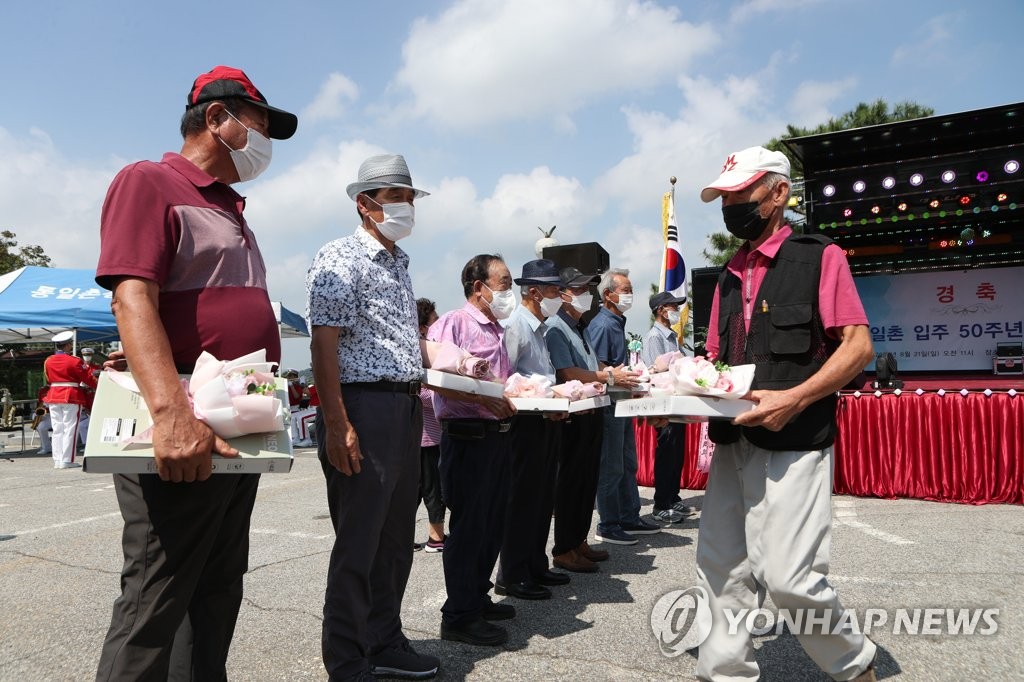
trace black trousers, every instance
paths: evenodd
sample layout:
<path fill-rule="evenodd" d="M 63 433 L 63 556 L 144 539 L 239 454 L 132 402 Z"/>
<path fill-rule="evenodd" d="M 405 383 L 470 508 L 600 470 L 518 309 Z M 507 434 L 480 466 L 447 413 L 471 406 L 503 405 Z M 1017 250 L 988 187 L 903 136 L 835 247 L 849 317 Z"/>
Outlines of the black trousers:
<path fill-rule="evenodd" d="M 420 476 L 419 499 L 424 502 L 428 515 L 428 521 L 432 524 L 443 523 L 445 518 L 445 507 L 441 491 L 439 464 L 440 456 L 440 445 L 421 446 L 421 471 Z"/>
<path fill-rule="evenodd" d="M 446 433 L 442 434 L 440 463 L 442 494 L 449 511 L 449 535 L 442 555 L 447 599 L 441 609 L 445 623 L 457 626 L 480 618 L 483 607 L 489 600 L 488 592 L 492 586 L 490 579 L 501 547 L 507 501 L 510 448 L 510 434 L 488 431 L 480 439 L 458 439 Z"/>
<path fill-rule="evenodd" d="M 562 422 L 554 422 L 537 413 L 517 415 L 513 420 L 511 432 L 511 453 L 509 473 L 509 488 L 498 577 L 503 583 L 515 583 L 531 580 L 549 569 L 546 546 L 551 526 L 559 451 L 562 433 Z"/>
<path fill-rule="evenodd" d="M 166 483 L 154 474 L 114 475 L 115 491 L 124 522 L 122 545 L 125 560 L 121 578 L 121 595 L 115 600 L 111 622 L 100 656 L 96 680 L 166 680 L 171 679 L 226 680 L 226 661 L 243 592 L 243 576 L 248 567 L 249 523 L 259 483 L 258 474 L 215 474 L 204 482 Z"/>
<path fill-rule="evenodd" d="M 654 481 L 655 485 L 654 510 L 663 510 L 671 508 L 674 504 L 681 501 L 679 496 L 681 475 L 684 462 L 685 446 L 685 424 L 671 423 L 658 430 L 654 467 Z"/>
<path fill-rule="evenodd" d="M 578 547 L 586 540 L 591 527 L 598 482 L 603 434 L 603 421 L 606 407 L 587 414 L 575 414 L 564 424 L 555 492 L 554 546 L 551 554 L 558 556 Z"/>
<path fill-rule="evenodd" d="M 356 430 L 363 455 L 360 473 L 346 477 L 326 460 L 326 423 L 320 410 L 315 421 L 318 454 L 326 480 L 328 502 L 336 537 L 328 568 L 322 639 L 323 660 L 331 680 L 346 680 L 369 670 L 368 657 L 390 646 L 405 643 L 399 612 L 411 569 L 420 471 L 420 445 L 422 426 L 422 406 L 418 396 L 370 390 L 346 384 L 343 388 L 343 399 L 350 422 Z"/>

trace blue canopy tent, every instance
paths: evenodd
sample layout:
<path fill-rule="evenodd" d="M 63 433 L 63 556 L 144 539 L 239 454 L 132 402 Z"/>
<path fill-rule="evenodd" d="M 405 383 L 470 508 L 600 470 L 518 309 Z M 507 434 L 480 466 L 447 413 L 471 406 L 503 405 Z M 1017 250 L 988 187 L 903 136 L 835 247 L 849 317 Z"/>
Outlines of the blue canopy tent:
<path fill-rule="evenodd" d="M 97 286 L 95 282 L 95 271 L 86 269 L 64 269 L 27 266 L 0 276 L 0 344 L 48 342 L 54 334 L 69 330 L 75 332 L 77 344 L 115 341 L 119 338 L 113 314 L 110 309 L 111 293 Z M 283 339 L 308 335 L 305 319 L 275 302 L 274 307 Z"/>
<path fill-rule="evenodd" d="M 27 266 L 0 276 L 0 344 L 25 343 L 50 341 L 51 337 L 58 332 L 70 330 L 75 332 L 78 342 L 103 342 L 117 340 L 118 335 L 114 317 L 110 309 L 111 293 L 95 285 L 95 271 L 84 269 L 63 269 Z"/>

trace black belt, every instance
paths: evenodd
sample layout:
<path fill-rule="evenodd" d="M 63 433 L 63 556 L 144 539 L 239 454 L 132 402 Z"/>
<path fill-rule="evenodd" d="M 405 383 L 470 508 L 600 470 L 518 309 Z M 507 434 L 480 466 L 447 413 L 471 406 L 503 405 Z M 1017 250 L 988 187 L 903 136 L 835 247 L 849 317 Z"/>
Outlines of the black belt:
<path fill-rule="evenodd" d="M 508 432 L 511 428 L 511 420 L 506 420 L 500 421 L 496 420 L 469 418 L 461 418 L 457 419 L 440 419 L 442 431 L 447 433 L 451 430 L 457 430 L 477 428 L 484 431 L 504 433 Z"/>
<path fill-rule="evenodd" d="M 418 395 L 420 391 L 421 385 L 421 381 L 397 382 L 381 380 L 374 382 L 355 382 L 342 384 L 343 388 L 350 387 L 356 387 L 364 390 L 395 393 L 413 395 Z"/>

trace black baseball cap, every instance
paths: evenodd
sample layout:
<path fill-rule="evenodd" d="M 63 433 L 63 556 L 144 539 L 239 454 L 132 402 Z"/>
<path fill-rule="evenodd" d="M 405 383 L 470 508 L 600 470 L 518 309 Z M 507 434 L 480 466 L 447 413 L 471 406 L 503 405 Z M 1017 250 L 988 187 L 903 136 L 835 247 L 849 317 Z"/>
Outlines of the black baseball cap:
<path fill-rule="evenodd" d="M 600 276 L 596 274 L 590 275 L 586 275 L 576 268 L 572 266 L 568 266 L 560 271 L 561 286 L 565 288 L 571 288 L 595 284 L 600 281 Z"/>
<path fill-rule="evenodd" d="M 669 292 L 660 292 L 650 297 L 649 301 L 650 309 L 653 311 L 662 306 L 669 305 L 680 305 L 686 302 L 686 297 L 678 297 L 674 296 Z"/>

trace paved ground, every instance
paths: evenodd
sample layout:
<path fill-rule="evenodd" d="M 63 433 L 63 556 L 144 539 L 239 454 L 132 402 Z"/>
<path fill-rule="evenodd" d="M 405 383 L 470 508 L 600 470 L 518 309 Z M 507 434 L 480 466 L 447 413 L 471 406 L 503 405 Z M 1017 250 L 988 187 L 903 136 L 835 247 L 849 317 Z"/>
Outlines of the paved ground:
<path fill-rule="evenodd" d="M 1021 565 L 1024 558 L 1024 509 L 1008 506 L 973 507 L 905 500 L 896 501 L 840 497 L 833 500 L 837 521 L 832 544 L 832 579 L 847 606 L 859 609 L 998 607 L 997 634 L 966 636 L 892 634 L 891 628 L 872 633 L 881 650 L 880 677 L 903 680 L 1024 679 L 1024 590 Z M 0 680 L 84 680 L 92 677 L 118 587 L 121 525 L 110 477 L 52 468 L 50 458 L 15 453 L 13 442 L 0 458 Z M 407 633 L 419 649 L 442 657 L 444 679 L 532 680 L 543 679 L 634 680 L 692 678 L 695 660 L 689 653 L 673 659 L 662 656 L 648 623 L 653 604 L 666 592 L 695 585 L 694 549 L 697 521 L 646 538 L 634 548 L 616 548 L 600 574 L 576 577 L 549 602 L 516 602 L 520 617 L 510 622 L 511 642 L 498 651 L 439 641 L 439 608 L 444 598 L 440 555 L 417 553 L 403 612 Z M 313 452 L 302 451 L 291 474 L 263 476 L 252 524 L 251 568 L 229 663 L 229 677 L 239 680 L 324 680 L 319 653 L 323 583 L 332 540 L 321 474 Z M 764 680 L 825 680 L 789 633 L 756 638 Z M 688 503 L 700 507 L 702 492 L 684 493 Z M 648 512 L 651 490 L 641 489 Z M 425 538 L 425 510 L 418 515 Z"/>

